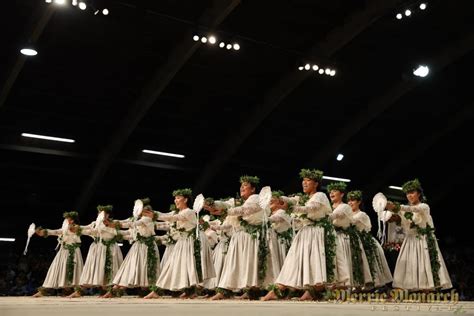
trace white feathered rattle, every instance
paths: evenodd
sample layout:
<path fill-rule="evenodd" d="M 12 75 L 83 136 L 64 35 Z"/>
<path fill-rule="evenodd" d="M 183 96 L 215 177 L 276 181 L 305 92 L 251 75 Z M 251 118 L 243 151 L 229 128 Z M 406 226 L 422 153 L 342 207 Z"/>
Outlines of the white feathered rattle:
<path fill-rule="evenodd" d="M 36 227 L 35 223 L 31 223 L 27 232 L 27 236 L 28 236 L 25 248 L 23 254 L 26 255 L 27 253 L 29 243 L 31 238 L 35 233 Z"/>
<path fill-rule="evenodd" d="M 193 209 L 196 214 L 197 219 L 196 230 L 196 238 L 199 238 L 199 214 L 202 209 L 204 205 L 204 200 L 205 202 L 204 196 L 201 194 L 199 194 L 195 199 L 193 205 Z"/>

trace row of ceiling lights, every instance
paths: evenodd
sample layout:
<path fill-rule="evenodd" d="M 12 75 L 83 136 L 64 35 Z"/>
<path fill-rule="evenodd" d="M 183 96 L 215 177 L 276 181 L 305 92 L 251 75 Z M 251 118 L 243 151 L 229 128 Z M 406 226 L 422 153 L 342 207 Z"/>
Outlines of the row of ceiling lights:
<path fill-rule="evenodd" d="M 45 0 L 46 3 L 60 6 L 64 6 L 70 3 L 71 6 L 77 7 L 81 10 L 85 11 L 88 7 L 86 2 L 82 0 L 73 0 L 69 1 L 63 0 Z M 100 13 L 104 15 L 108 15 L 109 13 L 109 9 L 105 8 L 103 8 L 100 10 L 96 8 L 93 8 L 94 14 L 96 15 Z"/>

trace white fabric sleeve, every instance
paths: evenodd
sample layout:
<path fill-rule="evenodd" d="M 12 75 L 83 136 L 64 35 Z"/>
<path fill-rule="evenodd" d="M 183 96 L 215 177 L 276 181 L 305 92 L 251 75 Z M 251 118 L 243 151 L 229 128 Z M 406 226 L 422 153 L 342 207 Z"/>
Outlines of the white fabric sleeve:
<path fill-rule="evenodd" d="M 428 205 L 424 203 L 421 203 L 417 205 L 400 205 L 400 210 L 406 212 L 420 213 L 429 214 L 429 212 L 430 210 Z"/>
<path fill-rule="evenodd" d="M 160 213 L 158 219 L 161 220 L 169 222 L 186 221 L 190 221 L 192 217 L 196 217 L 194 211 L 190 210 L 176 214 L 170 212 L 170 213 Z"/>

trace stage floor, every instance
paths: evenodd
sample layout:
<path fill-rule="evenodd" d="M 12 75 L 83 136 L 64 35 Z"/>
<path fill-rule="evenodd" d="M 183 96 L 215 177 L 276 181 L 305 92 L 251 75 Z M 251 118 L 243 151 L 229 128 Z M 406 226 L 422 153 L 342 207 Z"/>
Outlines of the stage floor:
<path fill-rule="evenodd" d="M 211 301 L 203 299 L 185 300 L 167 298 L 148 300 L 131 296 L 126 296 L 121 298 L 107 299 L 102 299 L 91 297 L 86 297 L 71 299 L 56 297 L 33 298 L 29 297 L 0 297 L 0 316 L 54 316 L 58 315 L 65 316 L 85 315 L 90 316 L 98 315 L 103 316 L 107 315 L 122 316 L 156 315 L 160 313 L 167 316 L 188 314 L 193 316 L 202 315 L 211 316 L 215 315 L 224 316 L 243 316 L 256 315 L 263 316 L 270 315 L 274 316 L 283 315 L 364 315 L 370 314 L 393 315 L 399 315 L 409 313 L 415 315 L 474 315 L 474 302 L 459 302 L 455 304 L 439 303 L 435 304 L 419 303 L 350 303 L 281 301 L 271 302 L 227 300 L 221 301 Z"/>

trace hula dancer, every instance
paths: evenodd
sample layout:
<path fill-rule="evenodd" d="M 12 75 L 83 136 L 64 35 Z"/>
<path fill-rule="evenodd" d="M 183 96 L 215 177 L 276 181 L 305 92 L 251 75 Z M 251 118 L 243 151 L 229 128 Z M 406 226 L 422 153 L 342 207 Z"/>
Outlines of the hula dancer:
<path fill-rule="evenodd" d="M 398 205 L 392 202 L 387 203 L 387 209 L 399 213 L 401 218 L 403 227 L 406 235 L 400 250 L 395 269 L 393 280 L 393 287 L 408 290 L 425 290 L 448 289 L 452 287 L 451 281 L 444 261 L 437 242 L 433 221 L 430 212 L 430 207 L 426 203 L 421 184 L 418 179 L 406 182 L 402 187 L 403 191 L 406 195 L 408 201 L 408 205 Z"/>
<path fill-rule="evenodd" d="M 199 231 L 199 235 L 196 237 L 196 228 L 197 222 L 196 213 L 188 207 L 192 202 L 192 191 L 189 189 L 181 189 L 173 192 L 176 207 L 178 210 L 177 214 L 171 213 L 160 213 L 158 219 L 172 223 L 176 223 L 175 230 L 176 238 L 176 243 L 163 266 L 162 271 L 156 283 L 156 288 L 152 288 L 152 291 L 144 298 L 155 298 L 159 297 L 155 290 L 162 289 L 172 291 L 184 291 L 180 298 L 192 298 L 196 297 L 196 287 L 205 280 L 209 279 L 215 276 L 214 268 L 212 264 L 210 248 L 206 237 L 203 232 Z"/>
<path fill-rule="evenodd" d="M 49 289 L 71 289 L 79 286 L 83 265 L 83 258 L 80 250 L 81 240 L 81 229 L 79 225 L 79 218 L 77 212 L 65 212 L 63 215 L 64 219 L 63 224 L 61 229 L 52 230 L 39 227 L 36 230 L 36 234 L 43 237 L 54 236 L 58 236 L 58 241 L 59 249 L 47 273 L 46 277 L 42 286 L 39 290 L 33 297 L 40 297 L 44 295 L 44 290 Z"/>
<path fill-rule="evenodd" d="M 381 287 L 393 281 L 392 275 L 381 245 L 370 233 L 372 225 L 369 216 L 364 212 L 359 209 L 362 202 L 362 191 L 352 191 L 347 194 L 348 199 L 348 203 L 352 209 L 353 215 L 352 220 L 357 230 L 359 237 L 362 242 L 364 249 L 370 268 L 371 275 L 374 282 L 375 287 Z"/>
<path fill-rule="evenodd" d="M 299 300 L 312 300 L 316 291 L 322 291 L 326 284 L 335 282 L 337 277 L 336 262 L 336 246 L 334 229 L 328 217 L 332 210 L 327 196 L 318 190 L 322 182 L 323 172 L 318 170 L 302 169 L 300 173 L 304 195 L 289 198 L 281 197 L 285 202 L 282 208 L 287 209 L 289 203 L 292 210 L 291 215 L 298 224 L 300 228 L 294 238 L 279 275 L 269 292 L 262 300 L 273 300 L 284 297 L 283 291 L 288 288 L 293 289 L 306 290 Z"/>
<path fill-rule="evenodd" d="M 126 240 L 130 240 L 133 244 L 113 280 L 114 285 L 113 290 L 120 293 L 119 289 L 130 288 L 147 288 L 155 283 L 156 279 L 160 272 L 160 255 L 155 240 L 155 232 L 154 213 L 150 204 L 150 198 L 142 199 L 143 207 L 138 220 L 131 219 L 115 222 L 123 228 L 129 228 L 129 230 L 120 232 Z M 103 297 L 112 297 L 113 294 L 111 290 Z"/>
<path fill-rule="evenodd" d="M 342 201 L 346 190 L 347 185 L 343 182 L 336 182 L 328 185 L 327 187 L 333 207 L 333 211 L 330 217 L 335 228 L 336 232 L 336 240 L 337 276 L 337 285 L 343 288 L 352 286 L 357 287 L 369 286 L 373 284 L 373 280 L 370 271 L 370 267 L 361 242 L 356 229 L 352 224 L 352 210 L 350 206 Z"/>
<path fill-rule="evenodd" d="M 267 269 L 267 255 L 268 249 L 266 241 L 266 237 L 262 232 L 262 226 L 264 211 L 259 205 L 259 196 L 255 193 L 260 181 L 258 177 L 248 176 L 242 176 L 240 179 L 240 196 L 244 201 L 242 205 L 229 208 L 227 212 L 229 218 L 232 222 L 233 233 L 228 248 L 219 282 L 217 292 L 219 292 L 210 299 L 215 300 L 219 300 L 232 295 L 232 291 L 238 291 L 243 290 L 244 294 L 238 298 L 245 299 L 260 293 L 260 286 L 264 285 L 268 278 L 268 274 L 273 271 Z"/>
<path fill-rule="evenodd" d="M 117 241 L 121 241 L 122 237 L 118 232 L 118 227 L 115 227 L 111 221 L 113 206 L 109 205 L 104 206 L 100 205 L 96 207 L 99 213 L 97 220 L 89 225 L 82 227 L 82 234 L 94 238 L 94 242 L 90 245 L 87 257 L 83 269 L 80 280 L 80 288 L 88 288 L 97 287 L 105 290 L 112 285 L 113 279 L 123 261 L 123 256 L 120 248 L 117 244 Z M 81 297 L 82 291 L 78 289 L 68 297 Z"/>

